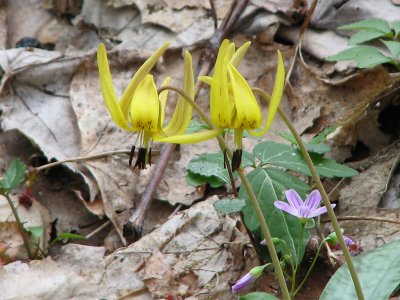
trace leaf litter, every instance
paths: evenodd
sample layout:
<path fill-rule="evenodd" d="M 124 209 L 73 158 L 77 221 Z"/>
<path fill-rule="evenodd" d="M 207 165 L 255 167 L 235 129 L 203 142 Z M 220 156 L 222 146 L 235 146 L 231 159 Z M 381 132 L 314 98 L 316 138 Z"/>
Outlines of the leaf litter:
<path fill-rule="evenodd" d="M 98 43 L 106 38 L 117 93 L 121 93 L 137 67 L 162 43 L 172 39 L 173 45 L 154 71 L 159 82 L 167 75 L 171 75 L 177 85 L 180 81 L 182 48 L 190 48 L 197 62 L 215 29 L 207 1 L 190 1 L 183 5 L 178 1 L 167 1 L 165 5 L 130 0 L 98 1 L 82 0 L 82 7 L 62 8 L 51 4 L 49 10 L 38 0 L 25 7 L 21 1 L 9 1 L 0 11 L 0 63 L 2 80 L 0 85 L 2 138 L 5 144 L 24 148 L 26 153 L 8 151 L 6 161 L 18 155 L 28 163 L 32 155 L 58 160 L 114 150 L 129 149 L 136 137 L 113 126 L 101 96 L 94 54 Z M 214 141 L 197 145 L 184 145 L 175 151 L 155 197 L 166 203 L 153 205 L 147 215 L 148 223 L 143 238 L 125 248 L 114 249 L 106 244 L 114 234 L 108 229 L 80 245 L 70 243 L 55 251 L 56 255 L 40 261 L 26 262 L 15 260 L 25 256 L 15 223 L 7 211 L 2 209 L 0 245 L 6 245 L 6 251 L 1 253 L 0 288 L 8 298 L 87 298 L 100 297 L 115 299 L 125 296 L 140 299 L 162 298 L 172 294 L 191 295 L 193 299 L 230 299 L 229 286 L 240 276 L 241 272 L 256 263 L 254 259 L 242 260 L 244 251 L 254 258 L 254 250 L 247 248 L 248 239 L 235 218 L 218 215 L 213 206 L 214 196 L 181 212 L 173 214 L 176 204 L 190 205 L 204 196 L 185 183 L 186 167 L 191 158 L 198 154 L 218 151 L 218 146 Z M 350 64 L 328 63 L 322 60 L 345 45 L 345 39 L 334 31 L 346 22 L 338 17 L 354 13 L 354 6 L 344 4 L 335 14 L 332 6 L 321 4 L 316 11 L 302 46 L 302 58 L 296 64 L 282 105 L 306 140 L 330 125 L 346 121 L 328 140 L 333 148 L 331 157 L 339 161 L 348 161 L 359 171 L 359 175 L 339 186 L 338 198 L 339 208 L 345 212 L 341 226 L 367 250 L 397 239 L 396 224 L 386 221 L 397 220 L 398 206 L 390 211 L 383 207 L 394 207 L 381 200 L 386 196 L 396 203 L 397 157 L 396 132 L 383 132 L 380 117 L 387 106 L 394 103 L 393 97 L 379 101 L 381 94 L 398 81 L 383 68 L 360 72 Z M 40 174 L 34 193 L 34 204 L 23 219 L 45 228 L 42 241 L 46 246 L 51 231 L 89 234 L 109 219 L 117 233 L 117 248 L 124 242 L 123 224 L 134 210 L 151 175 L 152 167 L 140 173 L 127 167 L 127 155 L 121 154 L 96 160 L 63 164 L 67 167 L 51 170 L 46 174 Z M 239 34 L 246 31 L 256 37 L 240 70 L 255 85 L 272 90 L 274 57 L 277 48 L 282 49 L 287 64 L 293 55 L 293 45 L 276 44 L 272 36 L 295 43 L 297 36 L 295 15 L 303 12 L 288 2 L 283 3 L 252 1 L 238 24 L 235 41 L 239 44 L 250 37 Z M 54 43 L 56 51 L 34 48 L 13 48 L 24 37 L 38 38 L 41 43 Z M 216 1 L 216 14 L 219 21 L 227 14 L 231 2 Z M 360 18 L 376 16 L 366 3 L 357 10 Z M 369 149 L 362 159 L 357 158 L 361 142 Z M 246 149 L 258 144 L 258 140 L 246 139 Z M 206 107 L 207 100 L 204 93 L 199 96 L 199 105 Z M 274 130 L 284 130 L 284 124 L 277 119 Z M 151 213 L 161 205 L 165 210 L 164 214 Z M 23 18 L 25 9 L 33 13 L 30 18 Z M 268 139 L 279 142 L 279 137 L 269 134 Z M 73 11 L 72 23 L 64 17 Z M 390 19 L 396 14 L 394 10 L 384 16 Z M 32 277 L 40 279 L 32 287 Z M 360 217 L 346 221 L 346 216 Z M 160 150 L 160 145 L 154 144 L 155 151 Z M 335 185 L 335 179 L 325 183 Z M 29 287 L 21 291 L 20 284 Z"/>

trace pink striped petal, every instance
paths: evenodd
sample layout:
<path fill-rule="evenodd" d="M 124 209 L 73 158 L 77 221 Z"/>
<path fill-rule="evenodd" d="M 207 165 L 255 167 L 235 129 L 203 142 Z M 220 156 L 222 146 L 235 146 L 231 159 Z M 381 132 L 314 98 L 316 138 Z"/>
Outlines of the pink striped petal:
<path fill-rule="evenodd" d="M 281 210 L 286 212 L 297 217 L 300 217 L 297 210 L 291 206 L 287 203 L 282 201 L 275 201 L 274 203 L 275 207 L 276 207 Z"/>
<path fill-rule="evenodd" d="M 321 196 L 319 191 L 317 190 L 315 190 L 311 192 L 305 201 L 305 206 L 309 207 L 312 210 L 314 210 L 318 208 L 321 202 Z"/>
<path fill-rule="evenodd" d="M 312 211 L 308 217 L 308 218 L 312 218 L 318 216 L 327 212 L 327 208 L 324 206 L 322 207 L 321 207 Z M 333 208 L 337 205 L 335 204 L 331 204 L 331 207 Z"/>
<path fill-rule="evenodd" d="M 287 191 L 286 190 L 285 194 L 288 201 L 291 207 L 292 206 L 294 209 L 299 210 L 297 209 L 303 205 L 303 202 L 301 198 L 297 192 L 293 189 L 291 189 Z"/>

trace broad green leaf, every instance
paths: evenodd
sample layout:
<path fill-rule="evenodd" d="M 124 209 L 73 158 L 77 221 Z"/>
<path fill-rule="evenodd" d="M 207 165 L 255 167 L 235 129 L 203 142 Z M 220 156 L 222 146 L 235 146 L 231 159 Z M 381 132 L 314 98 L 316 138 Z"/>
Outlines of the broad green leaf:
<path fill-rule="evenodd" d="M 355 46 L 351 48 L 346 49 L 332 56 L 327 57 L 326 59 L 329 61 L 338 61 L 353 60 L 356 58 L 357 54 L 363 51 L 365 51 L 366 48 L 371 48 L 370 46 L 360 45 L 359 46 Z"/>
<path fill-rule="evenodd" d="M 6 171 L 4 175 L 3 179 L 0 183 L 0 188 L 3 192 L 8 193 L 8 192 L 16 187 L 24 181 L 25 177 L 25 175 L 26 167 L 24 163 L 17 159 L 13 159 L 11 163 L 9 168 Z"/>
<path fill-rule="evenodd" d="M 372 18 L 370 19 L 364 20 L 349 24 L 338 27 L 338 29 L 343 30 L 363 30 L 370 29 L 379 31 L 386 34 L 387 33 L 391 32 L 391 28 L 390 28 L 388 23 L 385 20 L 377 18 Z"/>
<path fill-rule="evenodd" d="M 31 226 L 26 228 L 30 233 L 32 233 L 33 236 L 38 239 L 42 237 L 43 236 L 44 228 L 41 226 Z"/>
<path fill-rule="evenodd" d="M 267 141 L 259 144 L 254 147 L 253 152 L 258 159 L 260 160 L 262 165 L 270 164 L 282 167 L 310 176 L 311 174 L 305 161 L 301 153 L 298 149 L 288 145 L 276 143 L 271 141 Z M 318 154 L 310 153 L 311 158 L 320 176 L 331 177 L 351 177 L 358 174 L 356 170 L 337 163 L 333 160 L 325 158 Z"/>
<path fill-rule="evenodd" d="M 208 177 L 211 176 L 216 176 L 221 173 L 224 169 L 224 160 L 222 152 L 219 153 L 201 154 L 191 160 L 188 165 L 188 170 L 193 173 Z"/>
<path fill-rule="evenodd" d="M 312 143 L 304 143 L 309 153 L 310 152 L 321 154 L 323 154 L 328 152 L 332 149 L 331 148 L 329 145 L 322 143 L 314 143 L 310 142 Z M 277 134 L 285 139 L 294 145 L 297 145 L 297 142 L 293 135 L 285 132 L 277 132 Z"/>
<path fill-rule="evenodd" d="M 400 32 L 400 21 L 394 21 L 391 23 L 393 30 L 394 28 L 395 34 L 395 35 L 397 38 Z"/>
<path fill-rule="evenodd" d="M 372 68 L 380 64 L 391 62 L 391 58 L 388 57 L 383 54 L 377 49 L 371 46 L 359 45 L 342 51 L 334 55 L 327 58 L 328 61 L 338 61 L 351 60 L 355 60 L 357 67 L 362 68 Z"/>
<path fill-rule="evenodd" d="M 214 205 L 213 203 L 215 209 L 222 214 L 229 214 L 239 212 L 242 210 L 246 203 L 245 200 L 238 198 L 231 199 L 227 198 L 225 198 L 214 202 Z"/>
<path fill-rule="evenodd" d="M 377 49 L 372 47 L 368 47 L 357 54 L 355 58 L 356 63 L 358 68 L 372 68 L 378 65 L 385 63 L 389 63 L 392 61 L 390 57 L 388 57 L 382 53 L 382 52 Z"/>
<path fill-rule="evenodd" d="M 363 291 L 366 300 L 384 299 L 388 299 L 392 292 L 400 283 L 400 240 L 380 247 L 366 253 L 353 258 L 353 262 L 357 271 Z M 345 300 L 350 300 L 357 299 L 356 293 L 352 281 L 347 265 L 345 264 L 337 270 L 326 286 L 319 300 L 334 300 L 338 299 Z"/>
<path fill-rule="evenodd" d="M 363 43 L 380 37 L 385 36 L 385 33 L 375 30 L 362 30 L 364 31 L 360 31 L 351 36 L 351 37 L 348 42 L 349 45 L 355 45 Z"/>
<path fill-rule="evenodd" d="M 400 54 L 400 42 L 394 41 L 389 41 L 381 40 L 386 46 L 390 51 L 392 55 L 392 58 L 396 60 L 397 59 L 399 58 Z"/>
<path fill-rule="evenodd" d="M 256 168 L 247 175 L 249 181 L 253 189 L 258 201 L 271 233 L 272 237 L 281 239 L 285 241 L 294 259 L 297 263 L 297 251 L 299 244 L 299 237 L 301 229 L 300 221 L 295 217 L 285 213 L 275 207 L 274 202 L 279 199 L 284 199 L 284 191 L 302 186 L 298 191 L 301 196 L 305 197 L 305 188 L 306 184 L 299 184 L 300 179 L 282 180 L 282 174 L 276 176 L 277 172 L 275 168 L 271 173 L 271 168 L 266 169 L 260 168 Z M 239 197 L 246 200 L 246 205 L 243 210 L 245 223 L 248 229 L 252 231 L 259 231 L 259 223 L 245 188 L 242 187 L 239 192 Z M 300 244 L 300 249 L 299 262 L 303 256 L 306 243 L 309 237 L 309 231 L 306 229 L 303 241 Z M 286 254 L 286 248 L 282 245 L 278 245 L 277 250 Z M 295 184 L 290 183 L 295 182 Z"/>
<path fill-rule="evenodd" d="M 253 292 L 242 296 L 240 296 L 239 300 L 278 300 L 280 299 L 271 294 L 263 292 Z"/>
<path fill-rule="evenodd" d="M 207 183 L 213 188 L 217 188 L 222 186 L 227 182 L 215 176 L 204 176 L 188 171 L 188 172 L 185 178 L 187 184 L 195 187 L 200 186 Z"/>

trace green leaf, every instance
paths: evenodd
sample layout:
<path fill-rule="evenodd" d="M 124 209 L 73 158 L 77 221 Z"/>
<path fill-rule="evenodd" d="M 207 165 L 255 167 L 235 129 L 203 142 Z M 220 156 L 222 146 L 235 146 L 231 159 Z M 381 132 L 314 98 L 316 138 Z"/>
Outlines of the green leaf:
<path fill-rule="evenodd" d="M 188 172 L 185 178 L 187 184 L 195 187 L 200 186 L 207 183 L 213 188 L 217 188 L 222 186 L 225 185 L 226 181 L 219 178 L 215 176 L 204 176 L 188 171 Z"/>
<path fill-rule="evenodd" d="M 31 226 L 26 228 L 35 238 L 39 239 L 43 236 L 44 228 L 41 226 Z"/>
<path fill-rule="evenodd" d="M 263 292 L 253 292 L 242 296 L 240 296 L 239 300 L 278 300 L 280 299 L 271 294 Z"/>
<path fill-rule="evenodd" d="M 336 130 L 336 126 L 330 126 L 325 129 L 316 136 L 312 138 L 313 139 L 309 142 L 312 144 L 317 144 L 321 143 L 326 140 L 326 139 L 328 135 Z"/>
<path fill-rule="evenodd" d="M 253 189 L 258 201 L 271 233 L 272 237 L 281 239 L 285 241 L 296 263 L 300 261 L 303 256 L 306 243 L 309 237 L 309 231 L 306 230 L 303 242 L 300 245 L 300 251 L 299 260 L 297 260 L 297 249 L 299 245 L 299 237 L 301 229 L 300 221 L 295 217 L 289 214 L 285 214 L 274 206 L 274 202 L 279 199 L 283 199 L 285 191 L 293 188 L 297 190 L 301 196 L 305 197 L 308 186 L 297 178 L 293 176 L 286 174 L 282 171 L 272 168 L 262 169 L 264 168 L 256 168 L 247 175 L 249 181 Z M 241 188 L 239 192 L 239 197 L 246 200 L 246 205 L 243 210 L 245 223 L 248 229 L 252 231 L 259 231 L 259 223 L 245 188 Z M 277 250 L 284 253 L 288 252 L 283 245 L 278 245 Z"/>
<path fill-rule="evenodd" d="M 400 31 L 400 21 L 394 21 L 391 23 L 393 30 L 394 28 L 395 33 L 395 37 L 397 37 L 399 35 Z"/>
<path fill-rule="evenodd" d="M 301 153 L 298 149 L 288 145 L 276 143 L 271 141 L 267 141 L 259 144 L 254 147 L 253 152 L 258 159 L 260 160 L 262 165 L 269 164 L 282 167 L 310 176 L 312 176 L 305 161 Z M 337 163 L 333 160 L 325 158 L 318 154 L 310 153 L 311 158 L 320 176 L 331 177 L 351 177 L 359 174 L 356 170 Z"/>
<path fill-rule="evenodd" d="M 192 120 L 185 132 L 185 134 L 188 134 L 200 131 L 204 129 L 208 129 L 208 126 L 206 124 L 198 122 L 199 121 L 193 120 Z"/>
<path fill-rule="evenodd" d="M 313 141 L 310 142 L 312 143 L 304 143 L 306 147 L 308 152 L 318 153 L 319 154 L 323 154 L 328 152 L 332 149 L 331 148 L 329 145 L 322 143 L 313 143 Z M 293 135 L 285 132 L 277 132 L 277 134 L 285 139 L 294 145 L 297 145 L 297 142 Z"/>
<path fill-rule="evenodd" d="M 8 193 L 8 192 L 16 187 L 24 181 L 25 177 L 25 175 L 26 167 L 24 163 L 17 159 L 13 159 L 11 163 L 9 168 L 5 173 L 2 181 L 0 181 L 0 188 L 3 192 Z"/>
<path fill-rule="evenodd" d="M 242 210 L 246 203 L 244 199 L 236 198 L 233 199 L 225 198 L 214 202 L 214 207 L 219 213 L 224 214 L 229 214 L 238 212 L 242 211 Z"/>
<path fill-rule="evenodd" d="M 386 56 L 382 52 L 375 48 L 371 47 L 368 48 L 362 51 L 357 54 L 355 60 L 358 68 L 372 68 L 378 65 L 385 63 L 389 63 L 393 60 L 391 58 Z"/>
<path fill-rule="evenodd" d="M 348 42 L 349 45 L 355 45 L 363 43 L 386 35 L 380 31 L 374 30 L 362 30 L 364 31 L 360 31 L 351 36 L 351 37 Z"/>
<path fill-rule="evenodd" d="M 394 41 L 389 41 L 381 40 L 386 46 L 390 51 L 392 54 L 392 58 L 396 60 L 400 55 L 400 42 Z"/>
<path fill-rule="evenodd" d="M 64 239 L 77 239 L 82 240 L 86 239 L 86 237 L 81 235 L 70 233 L 62 233 L 58 235 L 55 240 L 60 241 Z"/>
<path fill-rule="evenodd" d="M 342 51 L 334 55 L 327 58 L 328 61 L 336 61 L 351 60 L 355 60 L 357 67 L 362 68 L 372 68 L 380 64 L 392 62 L 391 58 L 386 56 L 381 52 L 377 49 L 373 47 L 362 45 L 359 46 L 356 46 Z"/>
<path fill-rule="evenodd" d="M 343 30 L 369 30 L 367 29 L 379 31 L 385 34 L 390 33 L 391 29 L 389 25 L 385 20 L 377 18 L 373 18 L 365 20 L 364 20 L 349 24 L 338 27 L 338 29 Z"/>
<path fill-rule="evenodd" d="M 365 299 L 388 299 L 392 292 L 400 284 L 400 242 L 398 241 L 377 248 L 367 253 L 357 256 L 352 259 L 358 274 Z M 347 263 L 337 270 L 326 286 L 319 300 L 334 300 L 338 299 L 345 300 L 350 300 L 357 299 L 357 297 L 347 265 Z"/>

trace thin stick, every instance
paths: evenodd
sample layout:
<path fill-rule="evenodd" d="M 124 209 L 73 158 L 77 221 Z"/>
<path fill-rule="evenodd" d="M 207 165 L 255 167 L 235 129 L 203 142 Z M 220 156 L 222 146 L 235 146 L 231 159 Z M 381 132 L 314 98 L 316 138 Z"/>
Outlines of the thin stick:
<path fill-rule="evenodd" d="M 390 219 L 375 217 L 349 216 L 338 216 L 337 219 L 339 221 L 347 221 L 351 220 L 360 221 L 371 221 L 384 222 L 396 224 L 400 224 L 400 221 L 398 221 Z M 321 222 L 323 223 L 327 223 L 332 221 L 330 220 L 325 220 Z"/>
<path fill-rule="evenodd" d="M 123 150 L 116 150 L 112 151 L 104 152 L 86 156 L 82 156 L 70 158 L 67 158 L 67 159 L 54 162 L 38 167 L 34 168 L 35 171 L 40 171 L 60 165 L 69 162 L 75 162 L 92 160 L 102 158 L 109 156 L 112 156 L 118 154 L 125 154 L 129 155 L 131 151 Z"/>
<path fill-rule="evenodd" d="M 26 233 L 26 231 L 20 219 L 17 211 L 12 200 L 9 195 L 9 193 L 4 193 L 6 194 L 3 194 L 7 200 L 15 218 L 18 226 L 18 228 L 22 237 L 28 256 L 30 259 L 34 259 L 34 257 L 31 250 L 29 246 L 29 241 L 25 233 Z"/>

